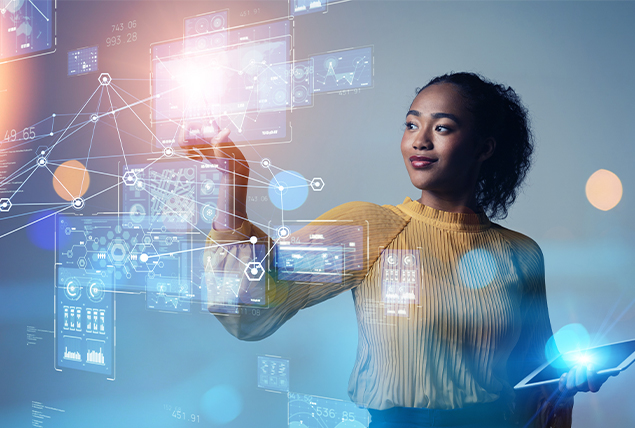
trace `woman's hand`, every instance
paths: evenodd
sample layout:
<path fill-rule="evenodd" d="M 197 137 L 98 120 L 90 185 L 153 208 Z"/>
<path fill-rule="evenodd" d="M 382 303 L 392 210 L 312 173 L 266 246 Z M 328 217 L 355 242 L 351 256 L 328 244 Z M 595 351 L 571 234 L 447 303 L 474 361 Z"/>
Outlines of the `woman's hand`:
<path fill-rule="evenodd" d="M 618 373 L 604 374 L 598 374 L 592 365 L 577 365 L 571 369 L 568 373 L 564 373 L 560 378 L 559 385 L 559 390 L 566 395 L 574 395 L 578 392 L 597 392 L 607 379 L 611 376 L 616 376 Z"/>
<path fill-rule="evenodd" d="M 217 214 L 212 225 L 216 230 L 227 229 L 238 229 L 246 218 L 246 205 L 247 189 L 250 171 L 248 163 L 240 149 L 229 139 L 230 129 L 222 129 L 211 141 L 187 147 L 187 156 L 194 160 L 202 160 L 201 155 L 211 161 L 219 160 L 219 170 L 224 174 L 219 189 L 219 194 L 217 204 Z"/>

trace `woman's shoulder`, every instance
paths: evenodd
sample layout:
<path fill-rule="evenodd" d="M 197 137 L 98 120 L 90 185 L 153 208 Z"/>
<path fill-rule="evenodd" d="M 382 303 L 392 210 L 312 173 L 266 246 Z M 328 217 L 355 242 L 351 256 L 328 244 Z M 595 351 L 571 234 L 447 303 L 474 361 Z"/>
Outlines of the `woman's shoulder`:
<path fill-rule="evenodd" d="M 498 232 L 508 244 L 517 263 L 526 278 L 531 280 L 544 277 L 544 257 L 541 249 L 537 242 L 528 236 L 517 231 L 506 228 L 495 223 L 492 223 L 492 229 Z"/>
<path fill-rule="evenodd" d="M 392 224 L 397 224 L 405 226 L 411 218 L 395 206 L 391 205 L 379 205 L 374 203 L 361 201 L 352 201 L 335 207 L 321 215 L 317 220 L 342 220 L 367 221 L 371 224 L 377 223 Z"/>

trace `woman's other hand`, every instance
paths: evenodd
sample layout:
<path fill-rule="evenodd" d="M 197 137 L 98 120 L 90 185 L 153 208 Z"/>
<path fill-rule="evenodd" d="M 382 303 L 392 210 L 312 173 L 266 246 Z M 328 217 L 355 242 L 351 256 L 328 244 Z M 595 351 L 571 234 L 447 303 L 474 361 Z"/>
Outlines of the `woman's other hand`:
<path fill-rule="evenodd" d="M 564 373 L 560 378 L 559 385 L 559 390 L 563 393 L 569 395 L 574 395 L 578 392 L 597 392 L 610 376 L 615 376 L 619 373 L 603 374 L 599 374 L 591 364 L 585 365 L 580 364 L 572 368 L 568 373 Z"/>

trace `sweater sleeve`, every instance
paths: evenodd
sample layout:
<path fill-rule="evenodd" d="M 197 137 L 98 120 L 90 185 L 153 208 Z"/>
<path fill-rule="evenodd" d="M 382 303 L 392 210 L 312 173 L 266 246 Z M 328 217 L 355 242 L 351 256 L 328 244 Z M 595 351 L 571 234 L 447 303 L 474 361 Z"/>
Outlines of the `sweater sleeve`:
<path fill-rule="evenodd" d="M 546 296 L 544 258 L 539 246 L 531 239 L 519 233 L 504 230 L 513 248 L 517 267 L 524 282 L 521 304 L 521 331 L 519 339 L 508 360 L 507 368 L 508 378 L 512 387 L 546 361 L 545 347 L 552 334 Z M 573 397 L 563 397 L 559 394 L 558 384 L 516 390 L 514 403 L 516 416 L 522 421 L 522 426 L 537 428 L 571 428 L 572 419 Z"/>
<path fill-rule="evenodd" d="M 234 314 L 220 314 L 215 304 L 215 273 L 220 272 L 234 272 L 241 284 L 238 289 L 242 296 L 253 286 L 243 273 L 246 267 L 253 259 L 253 245 L 249 241 L 254 235 L 260 243 L 274 244 L 267 234 L 246 220 L 238 230 L 218 231 L 212 229 L 207 238 L 205 256 L 209 262 L 206 268 L 206 277 L 208 301 L 208 309 L 215 314 L 228 332 L 242 340 L 260 340 L 272 334 L 283 324 L 301 309 L 314 305 L 355 287 L 361 282 L 379 255 L 377 249 L 386 245 L 405 227 L 409 220 L 390 208 L 362 202 L 351 202 L 339 206 L 327 212 L 298 231 L 293 233 L 288 241 L 306 242 L 309 234 L 325 222 L 337 220 L 350 220 L 357 224 L 364 223 L 363 248 L 355 257 L 360 268 L 349 271 L 349 275 L 340 282 L 324 283 L 305 281 L 280 280 L 275 269 L 267 270 L 257 285 L 266 288 L 267 308 L 256 310 L 246 307 Z M 336 240 L 342 242 L 346 241 L 346 236 L 337 236 Z M 342 228 L 343 232 L 335 232 L 346 234 L 346 228 Z"/>

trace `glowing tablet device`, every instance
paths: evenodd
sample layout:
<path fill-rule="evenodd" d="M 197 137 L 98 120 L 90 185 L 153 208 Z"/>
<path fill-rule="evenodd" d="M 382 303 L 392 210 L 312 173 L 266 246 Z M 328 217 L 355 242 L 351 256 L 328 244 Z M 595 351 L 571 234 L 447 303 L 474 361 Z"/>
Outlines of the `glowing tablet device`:
<path fill-rule="evenodd" d="M 574 351 L 559 355 L 550 361 L 543 364 L 518 383 L 514 388 L 518 389 L 559 382 L 560 376 L 568 371 L 576 365 L 583 365 L 592 364 L 599 374 L 611 374 L 615 375 L 629 367 L 635 360 L 635 339 L 600 346 L 578 351 Z"/>

